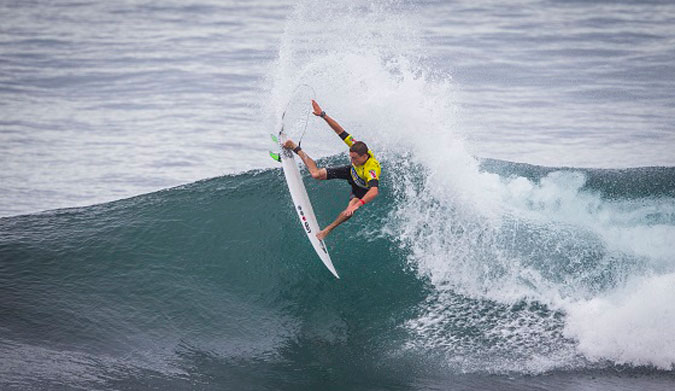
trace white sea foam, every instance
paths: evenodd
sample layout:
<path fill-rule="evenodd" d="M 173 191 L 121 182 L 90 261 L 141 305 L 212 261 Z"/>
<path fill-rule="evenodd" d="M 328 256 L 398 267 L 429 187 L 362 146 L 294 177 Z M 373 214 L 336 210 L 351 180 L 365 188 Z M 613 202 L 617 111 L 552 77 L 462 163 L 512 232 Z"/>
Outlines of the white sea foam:
<path fill-rule="evenodd" d="M 609 200 L 585 188 L 587 179 L 583 171 L 553 171 L 537 182 L 520 176 L 504 177 L 482 171 L 461 131 L 455 88 L 448 74 L 433 72 L 420 65 L 414 17 L 403 16 L 400 9 L 365 6 L 358 13 L 342 12 L 339 19 L 331 18 L 338 8 L 312 7 L 313 1 L 298 7 L 287 28 L 279 58 L 273 69 L 271 100 L 278 103 L 276 117 L 294 86 L 301 82 L 314 86 L 321 107 L 390 164 L 384 168 L 383 181 L 394 190 L 396 206 L 383 230 L 409 252 L 408 264 L 434 288 L 428 302 L 421 305 L 420 315 L 405 324 L 412 336 L 408 347 L 444 352 L 449 364 L 464 370 L 519 370 L 536 373 L 558 367 L 575 367 L 590 361 L 651 365 L 668 370 L 675 361 L 673 345 L 674 315 L 669 309 L 675 295 L 673 242 L 675 231 L 672 218 L 675 204 L 672 199 Z M 344 147 L 321 120 L 311 118 L 307 137 L 315 157 L 344 151 Z M 306 23 L 325 23 L 335 40 L 316 39 L 303 34 Z M 491 303 L 468 308 L 457 297 Z M 537 303 L 545 308 L 510 309 L 520 303 Z M 497 315 L 485 317 L 485 311 L 498 311 Z M 467 317 L 458 320 L 458 311 Z M 467 334 L 463 327 L 479 335 Z"/>
<path fill-rule="evenodd" d="M 675 311 L 673 307 L 675 300 L 675 273 L 660 275 L 634 278 L 625 286 L 615 291 L 586 300 L 570 303 L 566 307 L 565 335 L 578 341 L 578 349 L 589 358 L 596 360 L 609 360 L 623 364 L 652 365 L 665 370 L 675 369 Z"/>

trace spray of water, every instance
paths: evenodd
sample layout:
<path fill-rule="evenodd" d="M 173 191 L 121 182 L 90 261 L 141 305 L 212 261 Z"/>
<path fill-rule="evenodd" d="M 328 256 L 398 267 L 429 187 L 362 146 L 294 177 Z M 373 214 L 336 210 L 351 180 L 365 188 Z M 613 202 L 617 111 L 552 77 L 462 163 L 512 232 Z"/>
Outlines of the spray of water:
<path fill-rule="evenodd" d="M 431 285 L 433 293 L 419 310 L 419 316 L 403 326 L 411 332 L 407 349 L 420 349 L 437 354 L 450 367 L 467 371 L 480 370 L 542 372 L 554 368 L 611 362 L 671 369 L 675 360 L 675 312 L 670 309 L 675 298 L 675 258 L 671 247 L 675 234 L 675 204 L 672 199 L 611 200 L 584 189 L 587 177 L 581 172 L 559 170 L 536 182 L 523 177 L 504 177 L 483 171 L 461 134 L 456 88 L 450 76 L 424 63 L 424 46 L 413 8 L 397 2 L 338 2 L 329 4 L 306 0 L 297 6 L 287 24 L 277 61 L 272 66 L 268 77 L 269 95 L 264 97 L 270 124 L 278 117 L 295 87 L 303 82 L 314 87 L 319 104 L 357 138 L 366 141 L 385 164 L 383 179 L 394 191 L 397 205 L 382 230 L 408 252 L 408 266 Z M 311 123 L 304 139 L 305 150 L 317 157 L 341 153 L 343 146 L 320 120 Z"/>

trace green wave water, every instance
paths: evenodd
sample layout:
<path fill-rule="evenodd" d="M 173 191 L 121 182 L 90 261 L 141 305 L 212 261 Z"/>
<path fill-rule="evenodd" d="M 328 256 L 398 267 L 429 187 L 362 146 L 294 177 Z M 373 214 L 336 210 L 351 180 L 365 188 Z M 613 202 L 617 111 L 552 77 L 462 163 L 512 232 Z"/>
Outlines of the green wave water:
<path fill-rule="evenodd" d="M 400 214 L 408 199 L 391 176 L 383 181 L 381 196 L 328 237 L 329 250 L 342 279 L 336 281 L 318 260 L 297 221 L 280 169 L 220 177 L 111 203 L 0 219 L 0 383 L 3 389 L 150 389 L 430 389 L 447 383 L 520 388 L 530 375 L 555 373 L 559 383 L 569 373 L 647 372 L 661 381 L 672 381 L 672 357 L 668 351 L 615 353 L 601 341 L 593 340 L 575 318 L 581 304 L 599 300 L 639 276 L 669 277 L 673 271 L 672 252 L 661 258 L 617 250 L 586 227 L 568 223 L 558 228 L 552 211 L 544 224 L 512 215 L 500 222 L 500 235 L 473 229 L 458 205 L 446 205 L 445 215 L 426 215 L 429 226 L 442 221 L 453 237 L 428 235 L 425 255 L 406 236 L 413 228 Z M 593 179 L 582 181 L 577 198 L 591 196 L 606 208 L 613 202 L 652 202 L 648 212 L 631 227 L 665 226 L 670 234 L 675 223 L 673 196 L 675 168 L 575 173 Z M 330 222 L 347 203 L 349 187 L 338 181 L 305 181 L 321 225 Z M 552 175 L 541 168 L 488 160 L 482 166 L 504 180 L 510 175 L 531 176 L 531 185 L 540 187 Z M 510 252 L 517 278 L 500 263 L 488 261 L 469 267 L 436 250 L 452 240 L 456 244 L 471 242 L 472 252 L 463 254 L 466 263 Z M 654 315 L 657 329 L 665 345 L 669 340 L 671 318 Z M 640 190 L 627 184 L 640 182 L 645 173 L 654 180 Z M 610 325 L 588 325 L 612 334 Z M 509 380 L 499 374 L 516 374 L 518 381 Z M 595 343 L 595 348 L 583 346 L 586 337 Z M 483 271 L 478 277 L 469 271 L 476 267 Z M 430 265 L 427 255 L 440 257 Z M 673 287 L 665 285 L 667 300 Z M 439 278 L 449 272 L 455 278 Z"/>

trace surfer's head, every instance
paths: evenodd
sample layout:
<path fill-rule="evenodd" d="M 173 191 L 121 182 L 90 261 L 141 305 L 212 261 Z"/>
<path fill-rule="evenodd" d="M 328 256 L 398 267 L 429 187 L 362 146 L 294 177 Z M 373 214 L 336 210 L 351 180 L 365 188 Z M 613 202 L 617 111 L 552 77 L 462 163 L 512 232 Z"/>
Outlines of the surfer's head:
<path fill-rule="evenodd" d="M 368 149 L 367 145 L 363 142 L 359 141 L 355 141 L 350 148 L 350 156 L 351 160 L 354 165 L 362 165 L 369 159 Z"/>

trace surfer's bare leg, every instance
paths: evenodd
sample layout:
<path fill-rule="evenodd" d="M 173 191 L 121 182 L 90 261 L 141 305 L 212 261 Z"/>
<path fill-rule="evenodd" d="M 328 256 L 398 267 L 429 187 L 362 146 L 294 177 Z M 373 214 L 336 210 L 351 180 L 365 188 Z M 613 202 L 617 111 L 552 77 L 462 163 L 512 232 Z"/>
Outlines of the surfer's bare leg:
<path fill-rule="evenodd" d="M 324 168 L 318 168 L 315 162 L 301 149 L 298 154 L 298 155 L 302 160 L 308 169 L 310 173 L 313 178 L 319 180 L 323 180 L 327 179 L 327 170 Z"/>
<path fill-rule="evenodd" d="M 310 173 L 313 178 L 319 180 L 323 180 L 327 179 L 327 170 L 324 168 L 318 168 L 315 162 L 300 148 L 296 153 L 302 160 L 308 169 Z M 284 147 L 295 151 L 297 146 L 292 140 L 288 140 L 284 145 Z"/>
<path fill-rule="evenodd" d="M 353 198 L 349 203 L 347 208 L 339 214 L 335 221 L 326 227 L 322 230 L 316 235 L 319 240 L 322 240 L 335 228 L 352 217 L 352 214 L 347 213 L 350 206 L 352 206 L 360 201 L 358 198 Z"/>

